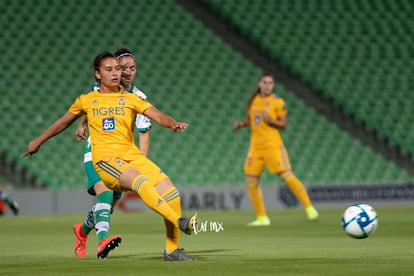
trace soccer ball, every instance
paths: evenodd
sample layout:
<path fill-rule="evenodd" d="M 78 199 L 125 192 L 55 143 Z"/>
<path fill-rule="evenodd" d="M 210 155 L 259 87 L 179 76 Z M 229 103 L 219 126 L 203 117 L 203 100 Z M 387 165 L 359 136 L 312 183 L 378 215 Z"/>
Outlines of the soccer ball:
<path fill-rule="evenodd" d="M 376 229 L 378 225 L 378 221 L 376 211 L 370 206 L 366 204 L 356 204 L 351 206 L 346 209 L 342 216 L 342 226 L 345 232 L 350 236 L 357 239 L 363 239 L 368 237 L 373 234 Z"/>

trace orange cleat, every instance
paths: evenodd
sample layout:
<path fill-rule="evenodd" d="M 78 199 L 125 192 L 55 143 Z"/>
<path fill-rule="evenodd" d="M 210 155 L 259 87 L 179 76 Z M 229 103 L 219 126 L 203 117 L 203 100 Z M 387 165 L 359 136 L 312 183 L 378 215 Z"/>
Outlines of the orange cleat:
<path fill-rule="evenodd" d="M 86 240 L 87 242 L 88 235 L 82 233 L 82 223 L 76 223 L 73 228 L 76 240 L 75 239 L 74 252 L 76 257 L 84 257 L 86 254 Z"/>

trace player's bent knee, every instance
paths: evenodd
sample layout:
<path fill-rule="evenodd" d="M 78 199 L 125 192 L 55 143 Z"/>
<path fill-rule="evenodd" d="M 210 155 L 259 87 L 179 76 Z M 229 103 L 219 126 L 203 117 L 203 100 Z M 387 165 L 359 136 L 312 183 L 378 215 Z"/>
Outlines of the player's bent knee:
<path fill-rule="evenodd" d="M 169 178 L 164 178 L 166 179 L 163 179 L 154 186 L 156 187 L 154 187 L 158 194 L 161 195 L 166 191 L 172 187 L 174 187 L 174 186 L 170 180 Z"/>
<path fill-rule="evenodd" d="M 247 185 L 258 185 L 259 181 L 259 178 L 261 178 L 257 175 L 246 175 L 246 179 Z"/>
<path fill-rule="evenodd" d="M 97 195 L 107 191 L 113 191 L 111 190 L 107 187 L 106 186 L 103 181 L 98 181 L 100 182 L 95 183 L 93 187 L 94 190 Z"/>
<path fill-rule="evenodd" d="M 131 185 L 136 178 L 141 175 L 139 171 L 132 167 L 128 167 L 130 168 L 125 169 L 125 171 L 121 174 L 119 179 L 120 185 L 123 189 L 130 190 L 131 190 Z"/>
<path fill-rule="evenodd" d="M 283 180 L 288 178 L 293 175 L 293 172 L 291 170 L 288 170 L 280 172 L 278 174 L 281 179 L 283 179 Z"/>

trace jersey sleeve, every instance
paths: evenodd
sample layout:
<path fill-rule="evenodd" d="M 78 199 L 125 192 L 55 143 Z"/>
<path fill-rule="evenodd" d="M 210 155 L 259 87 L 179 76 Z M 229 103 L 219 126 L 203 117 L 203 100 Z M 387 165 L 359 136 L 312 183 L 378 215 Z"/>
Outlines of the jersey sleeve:
<path fill-rule="evenodd" d="M 139 132 L 144 132 L 150 130 L 152 126 L 151 122 L 149 118 L 141 114 L 137 114 L 135 124 Z"/>
<path fill-rule="evenodd" d="M 138 89 L 139 88 L 134 87 L 133 92 L 133 93 L 137 94 L 140 98 L 144 100 L 148 100 L 148 99 L 145 93 Z"/>
<path fill-rule="evenodd" d="M 84 163 L 91 161 L 92 161 L 91 146 L 90 136 L 89 136 L 85 145 L 84 150 Z"/>
<path fill-rule="evenodd" d="M 83 107 L 82 99 L 82 96 L 81 96 L 79 97 L 78 97 L 69 109 L 69 112 L 76 116 L 80 116 L 84 114 L 85 114 Z"/>
<path fill-rule="evenodd" d="M 135 124 L 137 128 L 138 131 L 143 132 L 150 130 L 152 126 L 151 123 L 150 119 L 145 116 L 141 114 L 137 114 Z M 146 101 L 148 99 L 144 92 L 143 92 L 134 86 L 133 93 L 137 94 L 140 98 Z"/>
<path fill-rule="evenodd" d="M 147 109 L 153 106 L 152 105 L 152 104 L 147 101 L 140 98 L 137 94 L 132 94 L 136 97 L 134 97 L 134 102 L 133 106 L 134 110 L 141 114 Z"/>
<path fill-rule="evenodd" d="M 288 112 L 287 111 L 286 103 L 283 99 L 279 98 L 276 106 L 277 110 L 277 114 L 278 116 L 282 116 L 287 115 Z"/>

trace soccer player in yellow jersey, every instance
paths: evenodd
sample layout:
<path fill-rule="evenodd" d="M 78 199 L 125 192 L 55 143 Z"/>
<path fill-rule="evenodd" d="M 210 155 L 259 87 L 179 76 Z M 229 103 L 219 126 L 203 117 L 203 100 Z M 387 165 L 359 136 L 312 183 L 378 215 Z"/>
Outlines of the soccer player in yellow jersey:
<path fill-rule="evenodd" d="M 87 122 L 85 114 L 80 121 L 78 128 L 75 133 L 78 140 L 87 140 L 84 152 L 84 165 L 87 178 L 87 189 L 88 193 L 96 197 L 96 202 L 88 212 L 86 217 L 83 223 L 76 223 L 73 228 L 75 236 L 74 252 L 76 257 L 83 257 L 86 255 L 87 241 L 90 231 L 95 228 L 98 241 L 97 257 L 101 259 L 106 258 L 109 252 L 108 243 L 110 247 L 115 247 L 121 242 L 122 238 L 118 236 L 109 237 L 110 222 L 113 209 L 122 196 L 123 192 L 114 192 L 106 187 L 104 183 L 96 172 L 92 161 L 91 146 L 90 140 L 87 136 L 86 129 Z M 145 100 L 147 96 L 133 84 L 136 74 L 136 57 L 128 48 L 120 48 L 113 54 L 118 58 L 121 69 L 121 84 L 125 91 L 132 93 L 136 93 L 139 97 Z M 149 131 L 151 127 L 151 123 L 149 119 L 141 114 L 137 114 L 135 124 L 139 134 L 139 148 L 144 155 L 148 156 L 150 141 L 150 136 Z M 92 91 L 99 90 L 100 85 L 98 80 L 92 87 Z M 167 246 L 169 240 L 167 236 Z"/>
<path fill-rule="evenodd" d="M 147 206 L 164 217 L 169 222 L 165 224 L 167 228 L 167 247 L 164 251 L 163 261 L 185 261 L 193 259 L 178 247 L 179 230 L 191 235 L 196 223 L 195 215 L 189 218 L 181 216 L 180 197 L 179 193 L 168 177 L 158 166 L 143 155 L 134 142 L 133 128 L 137 113 L 142 114 L 161 125 L 174 131 L 184 131 L 189 125 L 184 122 L 178 122 L 169 116 L 163 113 L 134 93 L 127 93 L 120 87 L 121 69 L 117 58 L 109 52 L 103 52 L 96 56 L 93 63 L 95 78 L 100 81 L 100 89 L 78 97 L 67 113 L 57 120 L 42 134 L 28 144 L 27 150 L 21 157 L 36 153 L 42 144 L 52 137 L 62 132 L 81 116 L 86 114 L 92 147 L 92 159 L 96 171 L 107 187 L 114 191 L 132 191 L 137 193 Z"/>
<path fill-rule="evenodd" d="M 250 97 L 247 106 L 247 117 L 242 121 L 236 121 L 233 125 L 234 129 L 251 126 L 251 138 L 250 145 L 244 166 L 246 177 L 249 196 L 257 215 L 257 219 L 249 223 L 248 226 L 268 226 L 271 222 L 267 215 L 259 182 L 260 177 L 266 165 L 270 173 L 277 173 L 279 176 L 303 205 L 307 215 L 310 220 L 314 220 L 318 218 L 318 213 L 312 204 L 305 187 L 299 179 L 293 174 L 287 152 L 278 129 L 285 129 L 287 126 L 287 110 L 284 100 L 273 93 L 274 85 L 274 77 L 270 74 L 266 73 L 262 75 L 257 87 Z"/>

